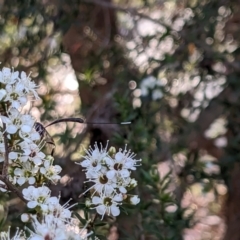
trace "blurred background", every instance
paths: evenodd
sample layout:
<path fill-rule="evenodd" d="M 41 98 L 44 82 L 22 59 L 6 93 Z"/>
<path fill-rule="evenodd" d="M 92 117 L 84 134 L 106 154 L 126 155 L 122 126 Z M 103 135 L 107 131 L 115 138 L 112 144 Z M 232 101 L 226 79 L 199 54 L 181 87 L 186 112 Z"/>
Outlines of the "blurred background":
<path fill-rule="evenodd" d="M 54 0 L 0 0 L 0 56 L 1 66 L 14 67 L 15 70 L 26 71 L 38 84 L 41 101 L 32 102 L 32 113 L 37 120 L 44 124 L 62 117 L 83 117 L 86 121 L 96 124 L 84 124 L 60 123 L 47 129 L 56 142 L 55 160 L 63 169 L 61 182 L 56 186 L 51 186 L 55 195 L 61 194 L 62 202 L 72 198 L 72 202 L 85 201 L 77 197 L 84 191 L 84 174 L 74 161 L 80 161 L 85 148 L 97 142 L 106 145 L 107 139 L 116 149 L 125 145 L 137 154 L 136 158 L 142 158 L 142 166 L 134 173 L 138 183 L 137 190 L 132 194 L 139 194 L 142 202 L 116 219 L 112 219 L 98 231 L 110 240 L 124 239 L 135 240 L 240 240 L 240 57 L 240 0 Z M 2 229 L 9 224 L 18 226 L 22 208 L 18 199 L 11 195 L 9 197 L 1 196 L 1 206 Z M 122 126 L 115 124 L 104 125 L 103 122 L 118 123 L 123 121 L 132 121 L 131 125 Z"/>

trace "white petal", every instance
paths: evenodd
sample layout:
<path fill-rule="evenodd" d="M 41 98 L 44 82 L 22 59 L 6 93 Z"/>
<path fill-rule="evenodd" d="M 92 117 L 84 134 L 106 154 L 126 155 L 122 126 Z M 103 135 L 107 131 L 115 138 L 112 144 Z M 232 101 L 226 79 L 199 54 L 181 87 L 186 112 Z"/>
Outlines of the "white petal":
<path fill-rule="evenodd" d="M 46 155 L 42 152 L 38 152 L 37 156 L 38 154 L 38 158 L 39 157 L 43 159 L 43 157 L 44 159 Z"/>
<path fill-rule="evenodd" d="M 96 149 L 92 152 L 92 156 L 94 159 L 98 159 L 100 156 L 99 150 L 97 149 Z M 99 158 L 99 160 L 100 160 L 100 159 Z"/>
<path fill-rule="evenodd" d="M 25 79 L 27 76 L 25 72 L 23 70 L 20 75 L 21 77 L 21 78 Z"/>
<path fill-rule="evenodd" d="M 116 152 L 115 158 L 117 162 L 121 162 L 122 158 L 123 160 L 124 154 L 122 152 L 118 152 L 117 154 Z"/>
<path fill-rule="evenodd" d="M 17 132 L 18 128 L 14 125 L 8 125 L 6 131 L 7 129 L 7 132 L 11 134 L 15 134 Z"/>
<path fill-rule="evenodd" d="M 40 171 L 42 174 L 46 174 L 46 172 L 47 172 L 45 168 L 41 167 L 40 170 Z"/>
<path fill-rule="evenodd" d="M 97 211 L 100 215 L 104 215 L 106 211 L 106 207 L 104 205 L 100 205 L 96 208 Z"/>
<path fill-rule="evenodd" d="M 8 117 L 2 116 L 1 117 L 2 122 L 8 124 L 6 123 L 11 123 L 11 121 Z"/>
<path fill-rule="evenodd" d="M 109 171 L 108 171 L 106 175 L 108 179 L 113 179 L 115 176 L 115 170 L 111 170 Z"/>
<path fill-rule="evenodd" d="M 36 180 L 35 179 L 34 177 L 30 177 L 28 180 L 29 184 L 34 184 Z"/>
<path fill-rule="evenodd" d="M 38 205 L 37 201 L 31 201 L 27 203 L 28 208 L 34 208 Z"/>
<path fill-rule="evenodd" d="M 100 197 L 94 196 L 92 199 L 92 203 L 95 205 L 102 203 L 102 201 Z"/>
<path fill-rule="evenodd" d="M 124 199 L 123 198 L 122 194 L 118 194 L 114 196 L 113 200 L 119 202 L 120 202 Z"/>
<path fill-rule="evenodd" d="M 18 109 L 19 109 L 21 105 L 20 104 L 18 101 L 12 101 L 11 107 Z"/>
<path fill-rule="evenodd" d="M 121 187 L 119 187 L 120 192 L 122 193 L 126 193 L 127 192 L 126 187 L 125 189 L 122 185 Z"/>
<path fill-rule="evenodd" d="M 31 132 L 32 128 L 31 126 L 27 125 L 22 125 L 21 128 L 22 132 L 27 133 Z"/>
<path fill-rule="evenodd" d="M 41 138 L 39 133 L 35 132 L 33 133 L 31 133 L 30 136 L 33 141 L 37 140 L 41 140 L 39 139 Z"/>
<path fill-rule="evenodd" d="M 26 104 L 27 102 L 27 98 L 23 96 L 18 99 L 18 100 L 21 104 L 22 106 Z"/>
<path fill-rule="evenodd" d="M 28 148 L 24 148 L 26 149 L 22 149 L 24 150 L 24 154 L 26 155 L 30 155 L 31 154 L 31 150 Z"/>
<path fill-rule="evenodd" d="M 42 164 L 42 159 L 37 157 L 35 157 L 34 156 L 33 161 L 36 165 L 38 165 Z"/>
<path fill-rule="evenodd" d="M 49 210 L 49 206 L 47 204 L 43 204 L 42 203 L 41 208 L 43 212 L 47 212 Z"/>
<path fill-rule="evenodd" d="M 88 160 L 85 160 L 79 164 L 83 167 L 87 167 L 90 166 L 90 161 Z"/>
<path fill-rule="evenodd" d="M 55 165 L 54 168 L 56 173 L 60 173 L 62 169 L 59 165 Z"/>
<path fill-rule="evenodd" d="M 20 186 L 24 184 L 26 180 L 26 178 L 24 177 L 19 177 L 17 181 L 17 182 Z"/>
<path fill-rule="evenodd" d="M 54 204 L 54 205 L 59 204 L 59 199 L 56 197 L 50 197 L 47 201 L 47 203 Z"/>
<path fill-rule="evenodd" d="M 128 170 L 124 169 L 120 171 L 122 177 L 129 177 L 130 176 L 130 172 Z"/>
<path fill-rule="evenodd" d="M 66 218 L 70 218 L 71 216 L 71 211 L 67 209 L 64 209 L 64 210 L 61 215 L 62 217 Z"/>
<path fill-rule="evenodd" d="M 10 152 L 9 155 L 9 159 L 13 160 L 17 159 L 18 155 L 16 152 Z"/>
<path fill-rule="evenodd" d="M 113 193 L 114 191 L 114 186 L 112 185 L 105 185 L 105 194 L 109 195 Z M 100 190 L 100 192 L 101 192 L 101 191 Z"/>
<path fill-rule="evenodd" d="M 113 205 L 109 208 L 111 209 L 111 214 L 114 216 L 118 216 L 120 213 L 119 207 L 115 206 L 117 205 Z"/>
<path fill-rule="evenodd" d="M 23 172 L 22 169 L 18 168 L 17 167 L 14 171 L 14 174 L 20 176 L 21 176 Z"/>

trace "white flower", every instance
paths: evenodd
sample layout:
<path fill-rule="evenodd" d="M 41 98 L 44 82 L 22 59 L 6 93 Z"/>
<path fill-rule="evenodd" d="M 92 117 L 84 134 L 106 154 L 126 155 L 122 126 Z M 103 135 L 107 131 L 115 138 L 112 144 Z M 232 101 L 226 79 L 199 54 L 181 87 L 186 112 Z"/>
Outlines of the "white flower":
<path fill-rule="evenodd" d="M 51 215 L 45 215 L 43 221 L 41 222 L 39 222 L 36 216 L 32 216 L 33 222 L 34 232 L 32 232 L 31 237 L 28 239 L 31 240 L 43 240 L 47 239 L 56 240 L 66 240 L 65 235 L 64 223 L 63 223 L 59 221 Z"/>
<path fill-rule="evenodd" d="M 32 185 L 32 183 L 33 185 L 36 181 L 35 177 L 40 167 L 36 166 L 30 162 L 26 162 L 21 164 L 21 168 L 15 168 L 14 170 L 14 174 L 16 178 L 17 183 L 21 186 L 22 185 L 26 182 L 27 182 Z"/>
<path fill-rule="evenodd" d="M 24 85 L 21 83 L 19 82 L 14 85 L 7 84 L 6 86 L 6 90 L 7 92 L 6 96 L 4 100 L 5 102 L 9 102 L 11 103 L 11 107 L 18 109 L 23 106 L 27 103 L 27 98 L 26 93 L 25 95 L 23 91 L 24 89 Z"/>
<path fill-rule="evenodd" d="M 107 177 L 110 179 L 114 178 L 116 176 L 121 176 L 122 178 L 126 178 L 130 176 L 130 171 L 132 170 L 136 170 L 136 166 L 140 166 L 136 164 L 142 160 L 138 160 L 134 159 L 135 155 L 134 153 L 131 153 L 131 150 L 127 151 L 125 146 L 125 150 L 123 152 L 120 148 L 119 152 L 116 153 L 114 159 L 108 158 L 106 162 L 110 170 L 107 173 Z"/>
<path fill-rule="evenodd" d="M 19 135 L 25 142 L 30 142 L 28 143 L 39 141 L 41 138 L 40 134 L 36 131 L 34 127 L 33 127 L 30 132 L 25 132 L 21 131 L 20 130 Z"/>
<path fill-rule="evenodd" d="M 104 196 L 99 196 L 101 197 L 95 196 L 92 199 L 92 203 L 95 205 L 99 205 L 95 207 L 97 211 L 101 216 L 102 214 L 102 220 L 105 214 L 114 216 L 118 216 L 120 213 L 119 207 L 118 206 L 123 199 L 121 194 L 107 194 Z"/>
<path fill-rule="evenodd" d="M 46 200 L 46 205 L 48 206 L 47 213 L 50 214 L 59 219 L 63 222 L 66 222 L 71 218 L 72 212 L 68 209 L 74 206 L 74 205 L 69 206 L 68 202 L 70 201 L 70 200 L 62 206 L 59 202 L 59 198 L 55 197 L 50 197 L 50 198 Z"/>
<path fill-rule="evenodd" d="M 2 122 L 6 124 L 6 131 L 10 134 L 14 134 L 19 130 L 24 133 L 28 133 L 31 132 L 32 129 L 34 124 L 34 120 L 32 116 L 30 115 L 25 115 L 20 113 L 17 109 L 13 108 L 12 108 L 9 110 L 8 117 L 2 116 L 1 117 Z"/>
<path fill-rule="evenodd" d="M 99 175 L 95 177 L 97 178 L 92 178 L 88 181 L 94 183 L 94 185 L 89 188 L 86 192 L 90 190 L 90 189 L 94 189 L 93 196 L 97 191 L 100 194 L 110 194 L 114 191 L 117 186 L 116 183 L 107 177 L 106 174 L 103 174 L 99 173 Z"/>
<path fill-rule="evenodd" d="M 28 93 L 32 93 L 36 99 L 39 99 L 38 93 L 36 92 L 37 84 L 36 86 L 35 82 L 31 81 L 31 78 L 28 76 L 27 76 L 25 72 L 21 72 L 20 81 L 24 86 L 24 90 Z"/>
<path fill-rule="evenodd" d="M 43 165 L 45 165 L 40 168 L 40 172 L 48 179 L 54 183 L 58 183 L 56 182 L 61 178 L 60 175 L 57 175 L 61 172 L 62 168 L 58 165 L 53 165 L 53 159 L 54 161 L 53 157 L 52 160 L 45 160 L 43 164 Z"/>
<path fill-rule="evenodd" d="M 18 71 L 16 72 L 10 70 L 12 69 L 4 67 L 2 70 L 1 72 L 0 70 L 0 82 L 4 84 L 13 84 L 17 81 L 18 77 L 18 73 L 19 75 Z"/>
<path fill-rule="evenodd" d="M 93 184 L 86 192 L 91 190 L 92 198 L 92 202 L 86 202 L 87 206 L 97 205 L 95 208 L 102 217 L 106 214 L 116 216 L 120 214 L 119 206 L 123 201 L 127 202 L 127 198 L 129 201 L 129 196 L 127 192 L 137 185 L 136 180 L 130 177 L 131 171 L 134 171 L 141 161 L 135 159 L 135 154 L 125 148 L 124 150 L 120 149 L 115 155 L 115 151 L 111 149 L 107 152 L 105 147 L 104 151 L 98 149 L 95 144 L 95 151 L 89 151 L 87 156 L 81 165 L 86 168 L 86 176 L 88 180 L 85 182 L 93 182 Z M 136 197 L 132 199 L 132 204 L 136 204 L 140 200 Z"/>
<path fill-rule="evenodd" d="M 51 190 L 48 187 L 44 186 L 36 188 L 32 186 L 28 186 L 30 187 L 23 189 L 22 193 L 24 198 L 29 201 L 27 204 L 28 208 L 34 208 L 38 206 L 39 206 L 44 209 L 46 208 L 46 203 L 47 201 L 50 197 Z"/>
<path fill-rule="evenodd" d="M 99 170 L 100 172 L 102 168 L 102 164 L 106 161 L 107 156 L 108 158 L 107 149 L 107 145 L 103 150 L 102 146 L 100 150 L 97 145 L 96 143 L 94 146 L 95 147 L 94 151 L 91 147 L 89 150 L 86 150 L 87 155 L 83 157 L 86 159 L 80 163 L 76 163 L 78 164 L 85 168 L 86 168 L 87 173 L 86 174 L 89 178 L 93 177 L 97 177 Z"/>
<path fill-rule="evenodd" d="M 22 151 L 23 149 L 23 153 L 19 158 L 19 159 L 21 162 L 25 162 L 29 160 L 33 162 L 36 165 L 41 165 L 46 156 L 40 149 L 38 145 L 34 143 L 29 143 L 25 141 L 21 143 L 20 143 Z"/>

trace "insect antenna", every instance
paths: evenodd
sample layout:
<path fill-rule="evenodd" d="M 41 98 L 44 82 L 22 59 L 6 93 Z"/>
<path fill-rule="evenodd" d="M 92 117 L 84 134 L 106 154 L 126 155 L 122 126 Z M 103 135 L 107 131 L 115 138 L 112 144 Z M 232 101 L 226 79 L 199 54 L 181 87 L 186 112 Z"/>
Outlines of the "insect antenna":
<path fill-rule="evenodd" d="M 92 124 L 90 125 L 97 124 L 105 124 L 112 125 L 110 124 L 114 125 L 116 124 L 119 125 L 127 125 L 132 123 L 130 122 L 122 122 L 118 123 L 102 122 L 85 122 L 84 119 L 80 118 L 60 118 L 62 119 L 58 119 L 52 122 L 45 126 L 45 128 L 46 128 L 52 125 L 62 122 L 72 122 L 86 124 Z"/>

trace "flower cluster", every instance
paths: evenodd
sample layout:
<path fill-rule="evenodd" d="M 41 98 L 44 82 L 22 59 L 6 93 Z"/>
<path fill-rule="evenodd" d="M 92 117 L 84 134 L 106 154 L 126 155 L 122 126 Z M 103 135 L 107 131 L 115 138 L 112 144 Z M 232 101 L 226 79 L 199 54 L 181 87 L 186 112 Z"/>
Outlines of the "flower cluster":
<path fill-rule="evenodd" d="M 39 98 L 36 90 L 37 86 L 31 80 L 24 72 L 20 73 L 8 68 L 4 68 L 0 73 L 0 163 L 2 166 L 0 185 L 0 191 L 5 192 L 11 189 L 24 201 L 32 214 L 25 213 L 21 215 L 22 222 L 31 222 L 33 229 L 28 229 L 28 235 L 23 231 L 18 230 L 13 238 L 10 237 L 10 231 L 4 232 L 0 232 L 0 239 L 8 240 L 12 239 L 17 240 L 25 239 L 29 240 L 48 239 L 55 240 L 76 239 L 85 240 L 93 233 L 87 231 L 87 225 L 82 229 L 79 228 L 79 223 L 72 217 L 71 206 L 67 203 L 61 206 L 59 197 L 53 197 L 50 189 L 45 184 L 51 182 L 56 184 L 60 177 L 61 167 L 54 164 L 54 159 L 51 155 L 47 155 L 45 151 L 45 146 L 46 142 L 42 133 L 39 129 L 41 124 L 36 122 L 32 115 L 23 113 L 23 108 L 28 102 Z M 85 168 L 88 181 L 93 185 L 88 189 L 92 195 L 89 205 L 96 209 L 102 217 L 106 214 L 116 216 L 120 214 L 119 206 L 123 203 L 130 203 L 134 205 L 140 201 L 138 196 L 127 193 L 137 185 L 136 180 L 131 177 L 132 171 L 135 171 L 141 160 L 135 160 L 135 154 L 125 148 L 116 152 L 115 149 L 99 148 L 95 144 L 95 149 L 89 149 L 81 165 Z"/>
<path fill-rule="evenodd" d="M 161 99 L 163 96 L 162 88 L 163 84 L 159 79 L 157 79 L 153 76 L 147 76 L 149 77 L 144 78 L 141 83 L 140 86 L 141 92 L 141 96 L 146 96 L 150 95 L 153 100 Z"/>
<path fill-rule="evenodd" d="M 26 200 L 28 208 L 37 214 L 22 214 L 21 219 L 24 222 L 32 222 L 34 231 L 30 231 L 31 236 L 27 239 L 23 231 L 17 231 L 14 237 L 10 238 L 9 231 L 0 233 L 0 239 L 25 239 L 31 240 L 42 239 L 87 239 L 88 234 L 83 235 L 81 231 L 76 232 L 76 226 L 72 224 L 71 212 L 67 202 L 64 206 L 59 203 L 59 198 L 51 196 L 51 191 L 47 186 L 35 187 L 50 182 L 56 183 L 60 178 L 61 167 L 53 164 L 54 158 L 44 153 L 44 141 L 41 134 L 37 129 L 35 120 L 32 115 L 23 113 L 23 108 L 30 100 L 39 99 L 35 83 L 23 72 L 20 74 L 8 68 L 4 68 L 0 73 L 0 161 L 3 166 L 1 176 L 6 177 L 16 189 L 20 186 L 29 186 L 22 189 L 22 199 Z M 7 188 L 4 182 L 0 180 L 0 190 L 6 192 Z"/>
<path fill-rule="evenodd" d="M 58 221 L 58 219 L 50 215 L 43 215 L 42 219 L 44 220 L 40 221 L 39 221 L 35 215 L 29 215 L 33 223 L 33 230 L 28 229 L 29 234 L 30 232 L 30 237 L 26 237 L 26 235 L 24 231 L 19 231 L 18 229 L 13 237 L 10 236 L 10 228 L 5 232 L 1 232 L 0 235 L 0 239 L 3 240 L 41 240 L 45 239 L 58 240 L 87 240 L 88 238 L 92 233 L 93 232 L 87 233 L 86 229 L 87 225 L 86 225 L 81 229 L 75 226 L 74 227 L 70 224 L 72 223 L 67 224 L 63 224 L 63 223 Z"/>
<path fill-rule="evenodd" d="M 102 217 L 106 214 L 114 216 L 118 216 L 120 213 L 119 205 L 120 205 L 124 202 L 128 202 L 135 205 L 141 200 L 135 195 L 130 195 L 126 193 L 135 187 L 136 187 L 137 183 L 135 179 L 131 177 L 131 172 L 135 170 L 141 160 L 135 160 L 135 154 L 125 148 L 124 150 L 120 149 L 116 154 L 116 150 L 112 148 L 107 152 L 107 147 L 99 149 L 96 143 L 95 145 L 95 149 L 90 148 L 90 149 L 86 151 L 86 155 L 80 165 L 85 168 L 87 180 L 86 182 L 90 182 L 94 184 L 86 191 L 91 191 L 92 195 L 91 205 L 94 205 L 97 211 Z"/>
<path fill-rule="evenodd" d="M 0 145 L 1 151 L 0 158 L 0 162 L 4 161 L 5 150 L 4 143 L 4 132 L 11 147 L 8 150 L 8 170 L 9 180 L 15 185 L 22 185 L 26 183 L 34 185 L 39 178 L 42 182 L 48 180 L 55 182 L 60 178 L 59 174 L 61 170 L 61 166 L 53 166 L 53 160 L 51 157 L 47 157 L 42 151 L 44 144 L 41 140 L 41 135 L 35 130 L 35 119 L 29 114 L 25 114 L 21 113 L 22 108 L 26 105 L 30 97 L 37 99 L 39 98 L 36 89 L 35 83 L 23 72 L 19 75 L 19 72 L 16 72 L 8 68 L 4 68 L 0 73 L 0 107 L 1 111 L 0 122 L 1 122 L 0 129 Z"/>
<path fill-rule="evenodd" d="M 28 240 L 48 239 L 55 240 L 66 240 L 70 239 L 75 240 L 86 240 L 91 233 L 86 233 L 86 226 L 82 229 L 72 227 L 71 224 L 62 224 L 64 223 L 58 221 L 58 219 L 50 215 L 45 215 L 42 221 L 39 221 L 36 217 L 32 217 L 33 221 L 33 223 L 34 231 L 31 231 L 31 236 Z"/>
<path fill-rule="evenodd" d="M 69 207 L 67 202 L 64 206 L 59 203 L 60 198 L 55 197 L 51 197 L 51 192 L 49 188 L 45 186 L 39 187 L 38 188 L 30 186 L 23 190 L 23 197 L 28 201 L 27 205 L 29 209 L 34 209 L 39 212 L 43 215 L 42 220 L 43 221 L 39 221 L 35 215 L 26 214 L 22 214 L 21 218 L 24 223 L 32 219 L 33 225 L 35 231 L 31 231 L 31 236 L 30 240 L 39 239 L 64 239 L 86 239 L 89 234 L 85 234 L 84 229 L 80 230 L 78 227 L 73 224 L 72 214 L 69 208 L 73 207 L 73 205 Z"/>

